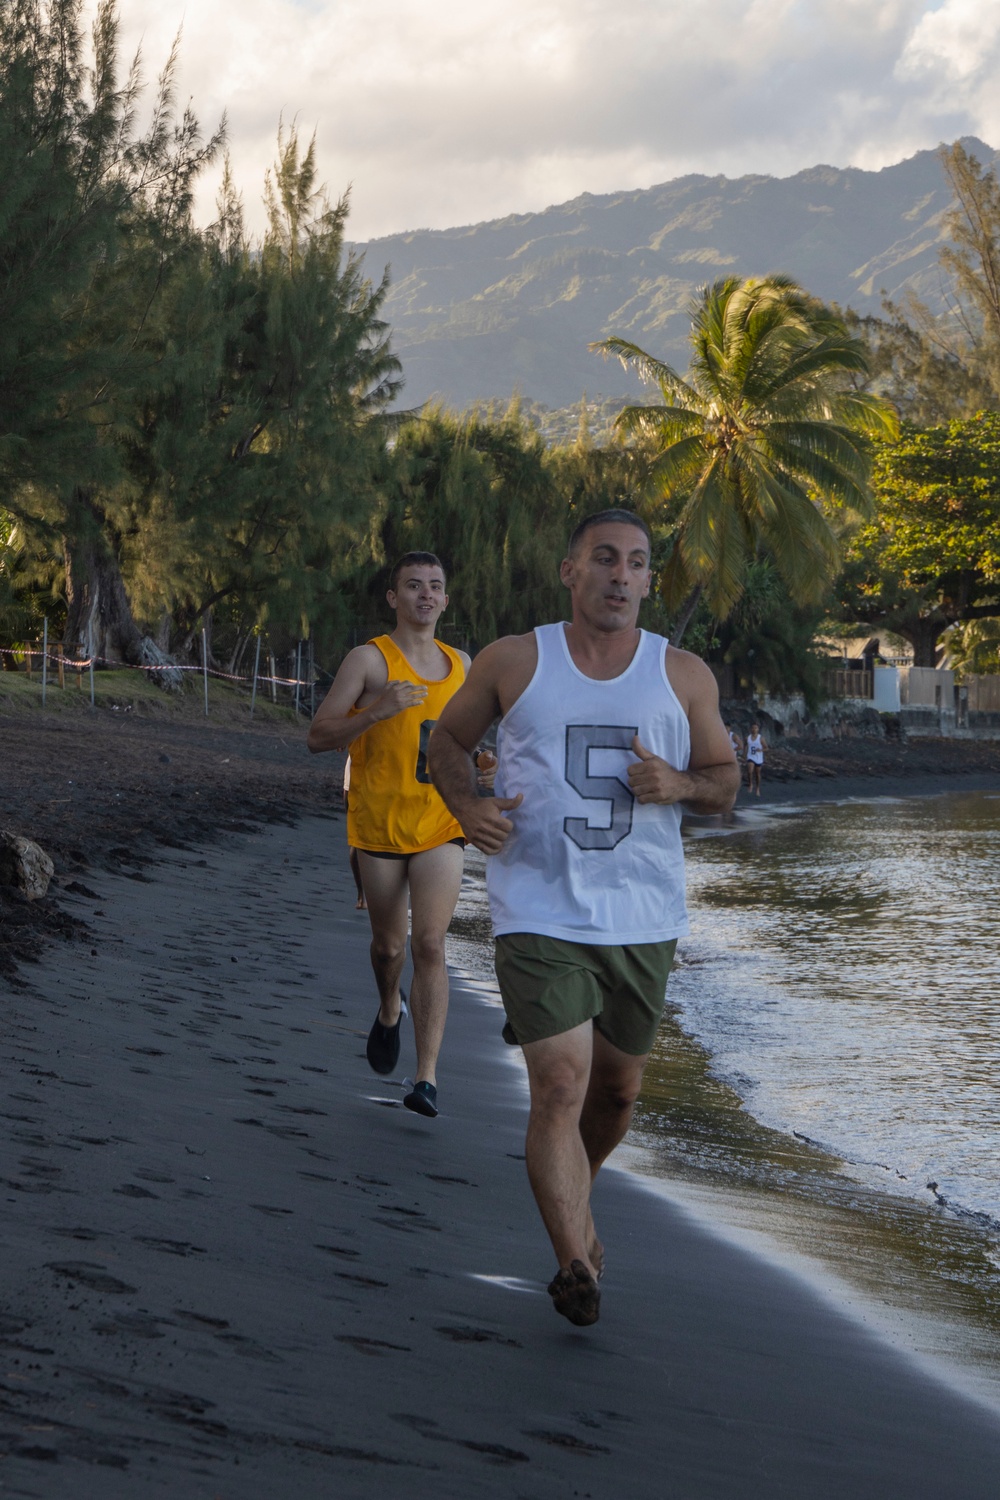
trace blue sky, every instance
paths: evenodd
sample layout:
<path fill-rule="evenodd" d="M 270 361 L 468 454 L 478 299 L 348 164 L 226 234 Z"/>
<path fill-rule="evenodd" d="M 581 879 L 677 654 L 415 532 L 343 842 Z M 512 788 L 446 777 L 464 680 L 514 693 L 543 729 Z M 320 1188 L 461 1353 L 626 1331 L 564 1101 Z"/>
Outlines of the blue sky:
<path fill-rule="evenodd" d="M 258 0 L 120 0 L 123 45 L 129 55 L 141 42 L 147 73 L 155 76 L 178 29 L 182 28 L 181 91 L 208 127 L 227 109 L 232 160 L 251 224 L 259 228 L 261 185 L 281 114 L 318 138 L 321 171 L 334 196 L 352 184 L 351 236 L 360 239 L 409 228 L 451 226 L 538 208 L 576 196 L 650 185 L 687 172 L 788 174 L 818 162 L 876 168 L 963 133 L 1000 145 L 1000 0 L 529 0 Z M 206 182 L 198 209 L 208 215 L 215 189 Z"/>

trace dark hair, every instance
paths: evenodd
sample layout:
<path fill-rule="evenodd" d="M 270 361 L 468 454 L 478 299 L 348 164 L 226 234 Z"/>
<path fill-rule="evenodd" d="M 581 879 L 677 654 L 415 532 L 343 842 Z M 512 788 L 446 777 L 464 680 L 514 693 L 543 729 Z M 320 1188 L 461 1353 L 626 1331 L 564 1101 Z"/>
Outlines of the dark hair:
<path fill-rule="evenodd" d="M 608 523 L 631 525 L 643 532 L 651 548 L 652 540 L 650 530 L 646 522 L 636 513 L 623 509 L 616 508 L 601 511 L 586 517 L 579 523 L 570 536 L 567 549 L 567 555 L 573 555 L 576 549 L 586 532 L 593 527 Z"/>
<path fill-rule="evenodd" d="M 445 570 L 440 559 L 433 553 L 425 551 L 412 551 L 406 553 L 397 560 L 391 571 L 388 588 L 395 593 L 399 575 L 404 568 L 415 565 L 419 565 L 431 567 L 435 566 L 441 568 L 443 574 Z"/>

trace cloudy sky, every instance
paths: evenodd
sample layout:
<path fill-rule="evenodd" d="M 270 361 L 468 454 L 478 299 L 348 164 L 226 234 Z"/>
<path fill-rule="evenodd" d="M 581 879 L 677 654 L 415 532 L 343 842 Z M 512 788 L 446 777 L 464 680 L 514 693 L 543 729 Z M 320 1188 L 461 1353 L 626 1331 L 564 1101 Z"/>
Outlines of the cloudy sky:
<path fill-rule="evenodd" d="M 155 76 L 178 29 L 182 29 L 180 87 L 208 127 L 227 111 L 231 155 L 251 224 L 260 225 L 260 186 L 281 114 L 318 139 L 322 175 L 334 195 L 352 184 L 350 235 L 358 240 L 409 228 L 459 225 L 560 202 L 581 193 L 647 186 L 687 172 L 788 174 L 818 162 L 874 168 L 966 133 L 1000 146 L 1000 5 L 996 0 L 426 0 L 120 0 L 123 47 L 130 53 L 141 43 L 147 73 Z M 207 215 L 215 192 L 206 183 L 201 209 Z"/>

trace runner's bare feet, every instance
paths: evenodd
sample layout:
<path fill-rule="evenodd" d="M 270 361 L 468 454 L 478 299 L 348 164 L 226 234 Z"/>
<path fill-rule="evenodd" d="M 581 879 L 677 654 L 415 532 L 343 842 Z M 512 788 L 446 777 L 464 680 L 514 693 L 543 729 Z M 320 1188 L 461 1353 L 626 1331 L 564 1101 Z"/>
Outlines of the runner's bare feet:
<path fill-rule="evenodd" d="M 561 1268 L 547 1288 L 556 1310 L 576 1326 L 589 1326 L 599 1321 L 600 1291 L 596 1281 L 582 1261 L 577 1259 L 572 1261 L 569 1268 Z"/>

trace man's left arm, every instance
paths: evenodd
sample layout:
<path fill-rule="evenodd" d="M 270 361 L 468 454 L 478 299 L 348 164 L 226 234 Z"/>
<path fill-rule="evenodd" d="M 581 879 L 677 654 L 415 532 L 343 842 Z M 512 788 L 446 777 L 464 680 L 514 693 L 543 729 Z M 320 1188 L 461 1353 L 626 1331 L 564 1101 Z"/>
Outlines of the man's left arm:
<path fill-rule="evenodd" d="M 631 788 L 639 803 L 682 804 L 692 812 L 701 815 L 724 813 L 733 807 L 741 782 L 741 775 L 729 737 L 719 713 L 718 689 L 714 676 L 704 663 L 689 653 L 672 650 L 670 679 L 679 700 L 686 711 L 690 728 L 690 760 L 686 770 L 679 770 L 651 752 L 636 737 L 632 748 L 640 760 L 627 769 Z"/>

